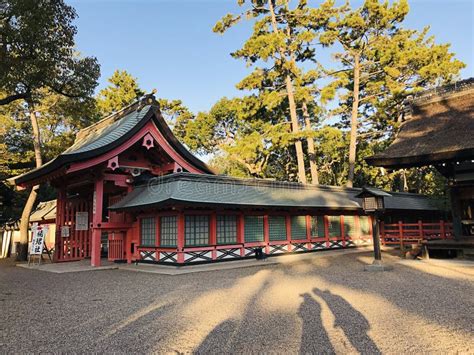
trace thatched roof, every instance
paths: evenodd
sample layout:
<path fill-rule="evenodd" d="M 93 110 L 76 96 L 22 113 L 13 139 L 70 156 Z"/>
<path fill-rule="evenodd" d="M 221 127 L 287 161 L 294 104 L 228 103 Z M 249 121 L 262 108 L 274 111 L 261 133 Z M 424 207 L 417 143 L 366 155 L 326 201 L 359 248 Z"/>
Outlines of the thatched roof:
<path fill-rule="evenodd" d="M 391 168 L 396 168 L 437 164 L 453 161 L 474 160 L 474 79 L 469 79 L 446 87 L 428 91 L 417 97 L 411 105 L 411 116 L 403 123 L 395 140 L 385 151 L 365 160 L 371 165 L 380 166 Z"/>

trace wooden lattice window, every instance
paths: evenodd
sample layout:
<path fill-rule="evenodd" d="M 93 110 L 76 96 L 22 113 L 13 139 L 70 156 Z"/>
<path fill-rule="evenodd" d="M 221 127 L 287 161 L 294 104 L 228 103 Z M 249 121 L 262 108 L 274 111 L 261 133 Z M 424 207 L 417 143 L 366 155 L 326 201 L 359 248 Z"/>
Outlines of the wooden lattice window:
<path fill-rule="evenodd" d="M 209 215 L 190 215 L 185 217 L 185 246 L 201 246 L 209 244 Z"/>
<path fill-rule="evenodd" d="M 292 239 L 306 239 L 306 216 L 292 216 L 291 219 L 291 235 Z"/>
<path fill-rule="evenodd" d="M 217 223 L 216 230 L 217 244 L 232 244 L 237 242 L 237 217 L 234 215 L 217 215 Z"/>
<path fill-rule="evenodd" d="M 344 218 L 344 230 L 345 236 L 353 237 L 357 236 L 358 232 L 357 230 L 356 232 L 355 220 L 355 216 L 351 215 L 345 215 Z"/>
<path fill-rule="evenodd" d="M 324 216 L 311 216 L 311 236 L 314 237 L 325 237 L 324 218 Z"/>
<path fill-rule="evenodd" d="M 360 228 L 361 232 L 361 235 L 365 236 L 370 235 L 370 221 L 368 216 L 360 216 L 359 219 Z"/>
<path fill-rule="evenodd" d="M 270 216 L 268 217 L 269 227 L 269 240 L 272 241 L 276 241 L 285 240 L 287 239 L 286 224 L 286 220 L 285 216 Z"/>
<path fill-rule="evenodd" d="M 160 222 L 160 245 L 164 247 L 177 247 L 177 216 L 162 216 Z"/>
<path fill-rule="evenodd" d="M 332 237 L 340 237 L 341 235 L 341 231 L 340 216 L 328 216 L 329 228 L 329 236 Z"/>
<path fill-rule="evenodd" d="M 152 217 L 141 218 L 141 245 L 146 246 L 155 246 L 156 244 L 156 234 L 155 219 L 156 218 Z"/>
<path fill-rule="evenodd" d="M 244 238 L 245 242 L 253 242 L 264 241 L 264 222 L 263 224 L 264 216 L 244 216 Z"/>

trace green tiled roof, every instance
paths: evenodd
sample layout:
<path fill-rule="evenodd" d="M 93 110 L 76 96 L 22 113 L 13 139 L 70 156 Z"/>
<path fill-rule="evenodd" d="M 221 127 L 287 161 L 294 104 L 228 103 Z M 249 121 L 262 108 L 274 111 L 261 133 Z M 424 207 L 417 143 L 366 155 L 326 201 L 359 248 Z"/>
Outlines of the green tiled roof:
<path fill-rule="evenodd" d="M 351 189 L 346 188 L 323 186 L 317 186 L 253 179 L 240 179 L 223 176 L 217 176 L 201 174 L 177 173 L 158 178 L 152 179 L 145 185 L 138 186 L 122 200 L 109 208 L 114 210 L 141 209 L 164 206 L 171 203 L 236 206 L 245 207 L 276 207 L 346 209 L 361 209 L 360 199 L 355 197 L 362 190 L 355 188 Z M 386 209 L 414 210 L 437 210 L 436 206 L 431 199 L 421 195 L 402 193 L 391 193 L 391 197 L 386 198 Z"/>
<path fill-rule="evenodd" d="M 158 105 L 153 96 L 148 95 L 120 111 L 107 117 L 80 131 L 77 135 L 74 144 L 61 154 L 39 168 L 30 171 L 22 175 L 10 179 L 8 180 L 18 185 L 40 178 L 66 166 L 71 163 L 90 159 L 105 153 L 119 146 L 124 143 L 141 129 L 148 121 L 153 120 L 159 130 L 174 150 L 180 154 L 184 159 L 201 171 L 211 174 L 212 172 L 205 164 L 195 157 L 177 140 L 161 115 Z"/>
<path fill-rule="evenodd" d="M 146 105 L 139 111 L 133 111 L 116 121 L 102 129 L 96 131 L 92 130 L 85 139 L 76 141 L 72 146 L 62 153 L 62 155 L 66 155 L 80 153 L 97 149 L 105 146 L 115 141 L 125 135 L 132 129 L 142 120 L 152 107 L 151 105 Z"/>

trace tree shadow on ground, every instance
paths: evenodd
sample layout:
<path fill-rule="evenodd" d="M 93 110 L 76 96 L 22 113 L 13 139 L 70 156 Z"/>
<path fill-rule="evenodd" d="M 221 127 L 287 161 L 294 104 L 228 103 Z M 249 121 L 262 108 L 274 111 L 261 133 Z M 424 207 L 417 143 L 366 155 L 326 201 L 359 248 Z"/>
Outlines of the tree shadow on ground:
<path fill-rule="evenodd" d="M 321 354 L 335 354 L 335 351 L 322 322 L 321 313 L 321 307 L 317 301 L 308 293 L 301 294 L 303 301 L 298 310 L 298 315 L 302 320 L 302 330 L 300 350 L 299 354 L 312 354 L 316 353 Z"/>
<path fill-rule="evenodd" d="M 335 317 L 335 326 L 340 328 L 345 334 L 348 339 L 356 350 L 361 353 L 379 354 L 381 353 L 377 346 L 367 333 L 370 329 L 370 325 L 367 319 L 348 302 L 342 297 L 332 293 L 328 290 L 322 291 L 316 288 L 312 291 L 324 300 Z"/>

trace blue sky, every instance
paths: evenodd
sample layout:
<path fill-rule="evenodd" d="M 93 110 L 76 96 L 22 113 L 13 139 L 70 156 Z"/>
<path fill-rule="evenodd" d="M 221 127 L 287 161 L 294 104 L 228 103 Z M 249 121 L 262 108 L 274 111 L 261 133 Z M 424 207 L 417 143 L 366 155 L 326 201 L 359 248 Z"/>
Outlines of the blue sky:
<path fill-rule="evenodd" d="M 249 72 L 244 63 L 231 57 L 229 53 L 239 48 L 251 32 L 250 23 L 244 22 L 222 35 L 215 34 L 211 30 L 216 21 L 226 13 L 239 11 L 234 0 L 70 0 L 68 3 L 74 6 L 79 16 L 76 22 L 78 29 L 76 40 L 77 48 L 82 54 L 96 56 L 100 62 L 102 75 L 100 81 L 99 89 L 107 85 L 107 79 L 117 69 L 126 70 L 136 77 L 144 90 L 149 91 L 155 87 L 158 91 L 158 96 L 170 99 L 180 99 L 194 112 L 207 110 L 222 96 L 232 97 L 240 94 L 235 85 Z M 405 22 L 405 28 L 420 29 L 427 25 L 431 26 L 431 34 L 435 36 L 438 43 L 450 42 L 452 51 L 457 54 L 457 58 L 465 62 L 467 66 L 462 73 L 463 78 L 474 76 L 474 0 L 410 0 L 411 10 Z M 354 6 L 361 3 L 353 1 Z"/>

